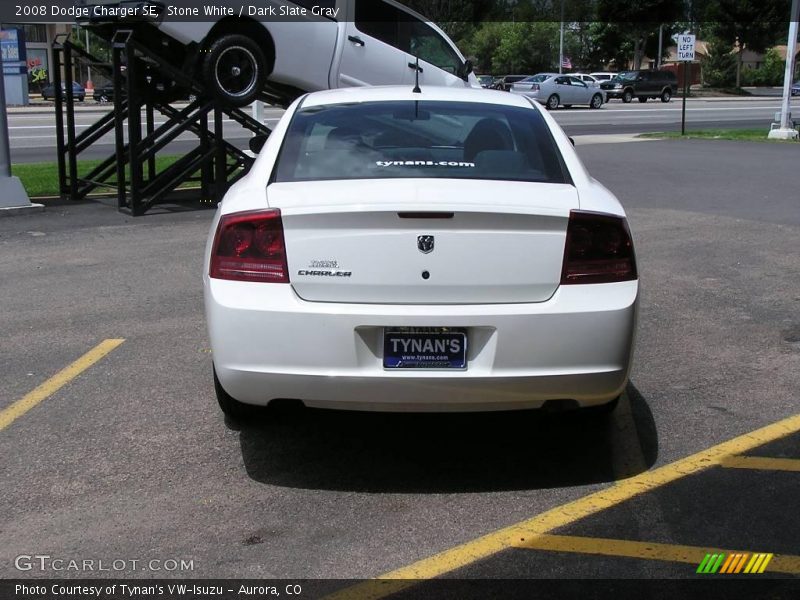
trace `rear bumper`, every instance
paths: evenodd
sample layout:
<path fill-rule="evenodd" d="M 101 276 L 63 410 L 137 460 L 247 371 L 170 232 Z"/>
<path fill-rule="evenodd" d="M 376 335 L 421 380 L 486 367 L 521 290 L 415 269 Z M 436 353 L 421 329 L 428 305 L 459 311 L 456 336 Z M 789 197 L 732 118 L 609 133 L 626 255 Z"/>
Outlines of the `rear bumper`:
<path fill-rule="evenodd" d="M 538 92 L 528 91 L 520 91 L 510 90 L 511 93 L 524 96 L 532 100 L 535 100 L 543 104 L 544 104 L 547 98 L 542 97 L 541 92 L 537 91 Z"/>
<path fill-rule="evenodd" d="M 462 305 L 378 305 L 307 302 L 297 297 L 290 286 L 278 284 L 251 284 L 205 278 L 205 304 L 214 362 L 222 386 L 232 397 L 247 404 L 264 405 L 277 398 L 301 399 L 307 406 L 389 411 L 466 411 L 540 407 L 548 400 L 576 400 L 582 407 L 606 403 L 620 394 L 628 381 L 638 302 L 638 282 L 560 287 L 549 301 L 530 304 Z M 384 326 L 465 327 L 468 331 L 468 367 L 467 371 L 417 370 L 384 370 L 382 358 L 382 338 Z"/>

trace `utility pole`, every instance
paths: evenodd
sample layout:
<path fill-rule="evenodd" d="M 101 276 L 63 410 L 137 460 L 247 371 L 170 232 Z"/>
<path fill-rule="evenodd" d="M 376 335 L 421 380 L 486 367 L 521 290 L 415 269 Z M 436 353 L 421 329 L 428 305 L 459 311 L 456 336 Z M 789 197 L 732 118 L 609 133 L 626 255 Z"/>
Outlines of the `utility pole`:
<path fill-rule="evenodd" d="M 87 54 L 91 53 L 90 52 L 89 39 L 89 29 L 85 27 L 85 36 L 86 40 L 85 45 Z M 91 66 L 87 62 L 87 82 L 91 82 Z"/>
<path fill-rule="evenodd" d="M 659 27 L 658 50 L 656 61 L 656 69 L 660 69 L 661 67 L 662 54 L 663 42 L 663 23 Z"/>
<path fill-rule="evenodd" d="M 789 28 L 789 36 L 787 46 L 783 95 L 781 109 L 780 128 L 769 130 L 768 139 L 797 139 L 799 134 L 797 130 L 792 127 L 791 120 L 790 106 L 791 98 L 791 89 L 794 73 L 795 52 L 796 52 L 798 29 L 798 21 L 800 21 L 800 2 L 797 0 L 792 0 Z"/>
<path fill-rule="evenodd" d="M 565 0 L 561 0 L 560 32 L 559 53 L 559 74 L 563 74 L 563 61 L 564 53 L 563 49 L 564 43 L 564 4 Z"/>
<path fill-rule="evenodd" d="M 26 211 L 41 211 L 44 207 L 40 204 L 31 204 L 29 197 L 21 182 L 18 178 L 11 175 L 11 168 L 6 104 L 4 82 L 4 70 L 2 66 L 2 55 L 0 55 L 0 216 L 11 215 Z"/>

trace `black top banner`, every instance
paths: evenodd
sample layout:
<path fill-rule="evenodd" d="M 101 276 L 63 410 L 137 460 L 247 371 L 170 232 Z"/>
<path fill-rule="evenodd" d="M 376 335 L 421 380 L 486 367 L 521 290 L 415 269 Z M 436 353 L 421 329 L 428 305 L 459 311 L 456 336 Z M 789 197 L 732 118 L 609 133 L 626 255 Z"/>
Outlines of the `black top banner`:
<path fill-rule="evenodd" d="M 396 3 L 390 0 L 43 0 L 3 0 L 0 4 L 0 23 L 92 23 L 152 21 L 216 21 L 222 18 L 247 18 L 260 21 L 299 22 L 317 19 L 340 21 L 353 21 L 359 12 L 359 20 L 385 21 L 423 18 L 437 23 L 528 22 L 543 21 L 670 24 L 684 23 L 689 26 L 704 22 L 759 23 L 788 24 L 791 0 L 739 0 L 734 3 L 724 0 L 650 0 L 642 2 L 627 2 L 619 0 L 402 0 Z M 398 4 L 410 10 L 397 9 Z"/>

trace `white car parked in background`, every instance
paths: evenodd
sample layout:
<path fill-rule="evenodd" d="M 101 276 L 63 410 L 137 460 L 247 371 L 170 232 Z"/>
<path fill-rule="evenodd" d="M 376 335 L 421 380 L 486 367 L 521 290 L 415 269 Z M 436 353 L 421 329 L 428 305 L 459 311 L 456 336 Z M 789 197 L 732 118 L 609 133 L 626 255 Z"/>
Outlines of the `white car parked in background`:
<path fill-rule="evenodd" d="M 522 96 L 496 91 L 425 87 L 417 94 L 408 86 L 329 90 L 304 96 L 290 106 L 266 142 L 250 172 L 228 191 L 213 221 L 205 252 L 204 294 L 217 397 L 223 412 L 234 418 L 246 417 L 248 405 L 266 405 L 275 399 L 298 399 L 308 406 L 391 411 L 463 411 L 538 408 L 543 406 L 612 408 L 627 384 L 631 362 L 639 289 L 634 251 L 623 209 L 615 197 L 587 173 L 564 132 L 544 109 Z"/>
<path fill-rule="evenodd" d="M 424 17 L 393 0 L 269 0 L 244 6 L 244 13 L 211 21 L 169 16 L 175 8 L 154 0 L 137 0 L 134 4 L 158 6 L 159 17 L 151 23 L 136 23 L 142 34 L 154 48 L 160 48 L 182 66 L 182 70 L 203 79 L 218 100 L 229 105 L 242 106 L 253 102 L 265 87 L 279 103 L 285 104 L 305 92 L 339 87 L 414 83 L 417 75 L 416 59 L 419 58 L 419 82 L 427 86 L 480 87 L 471 65 L 444 32 Z M 280 15 L 283 9 L 306 10 L 306 15 L 286 19 L 265 17 L 262 11 L 268 11 L 270 6 Z M 88 6 L 131 4 L 132 0 L 78 0 Z M 163 47 L 162 33 L 177 43 Z M 90 18 L 94 26 L 102 25 L 104 18 Z"/>
<path fill-rule="evenodd" d="M 591 87 L 599 87 L 599 80 L 591 75 L 580 73 L 570 73 L 570 75 L 579 79 Z"/>
<path fill-rule="evenodd" d="M 612 79 L 618 74 L 611 72 L 596 72 L 589 75 L 594 78 L 598 81 L 607 81 Z"/>

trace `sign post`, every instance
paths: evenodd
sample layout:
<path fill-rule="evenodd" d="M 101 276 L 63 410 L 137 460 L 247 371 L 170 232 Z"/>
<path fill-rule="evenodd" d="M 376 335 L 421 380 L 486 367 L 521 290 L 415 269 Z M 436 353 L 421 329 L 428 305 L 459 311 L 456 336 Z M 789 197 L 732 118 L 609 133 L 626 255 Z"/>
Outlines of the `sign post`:
<path fill-rule="evenodd" d="M 681 134 L 685 136 L 685 121 L 686 99 L 688 94 L 689 84 L 689 79 L 691 71 L 691 62 L 695 57 L 695 35 L 687 34 L 687 35 L 677 35 L 677 48 L 679 61 L 684 61 L 683 78 L 684 87 L 683 91 L 682 104 Z"/>

